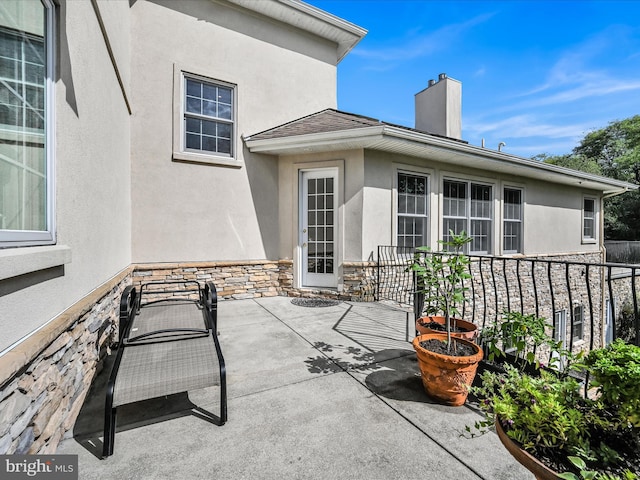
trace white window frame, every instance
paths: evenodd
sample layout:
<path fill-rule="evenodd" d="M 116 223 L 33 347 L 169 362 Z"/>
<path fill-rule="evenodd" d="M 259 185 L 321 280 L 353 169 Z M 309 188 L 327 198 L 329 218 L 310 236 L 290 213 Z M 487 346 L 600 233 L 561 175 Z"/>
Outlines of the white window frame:
<path fill-rule="evenodd" d="M 502 244 L 503 254 L 521 254 L 524 250 L 523 244 L 524 244 L 524 188 L 504 184 L 502 192 L 502 209 L 503 215 Z M 506 190 L 517 191 L 520 193 L 520 218 L 517 219 L 513 218 L 508 218 L 507 211 Z M 506 243 L 505 239 L 507 230 L 507 223 L 519 225 L 518 240 L 519 248 L 515 250 L 506 248 Z"/>
<path fill-rule="evenodd" d="M 42 5 L 45 10 L 45 32 L 44 36 L 46 61 L 45 74 L 45 98 L 44 102 L 45 108 L 45 129 L 44 129 L 46 173 L 45 186 L 45 230 L 5 230 L 0 222 L 0 248 L 42 245 L 51 245 L 56 243 L 55 206 L 55 91 L 54 73 L 55 69 L 56 34 L 55 25 L 55 7 L 52 0 L 42 0 Z"/>
<path fill-rule="evenodd" d="M 399 236 L 400 238 L 399 225 L 400 217 L 424 218 L 424 230 L 422 235 L 423 241 L 419 244 L 413 246 L 416 247 L 429 244 L 429 239 L 430 205 L 430 196 L 431 192 L 430 183 L 430 174 L 428 173 L 403 169 L 396 169 L 394 181 L 395 185 L 394 194 L 395 204 L 394 227 L 393 231 L 395 244 L 400 248 Z M 424 196 L 425 208 L 425 214 L 414 213 L 414 214 L 400 212 L 400 195 L 399 176 L 402 175 L 424 178 L 426 182 L 426 191 Z"/>
<path fill-rule="evenodd" d="M 598 236 L 598 201 L 597 197 L 585 195 L 582 199 L 581 220 L 582 218 L 581 227 L 581 233 L 582 243 L 596 243 Z M 587 218 L 586 202 L 589 201 L 593 203 L 593 207 L 592 218 Z M 593 235 L 589 236 L 585 235 L 585 230 L 587 222 L 591 222 Z"/>
<path fill-rule="evenodd" d="M 210 165 L 238 168 L 244 167 L 238 155 L 238 86 L 234 83 L 213 78 L 196 72 L 198 70 L 179 64 L 174 64 L 173 118 L 173 152 L 172 157 L 173 161 Z M 192 79 L 199 82 L 231 89 L 232 93 L 232 115 L 230 120 L 221 120 L 231 125 L 232 130 L 231 139 L 231 155 L 201 150 L 186 149 L 185 119 L 186 85 L 186 79 Z M 211 117 L 215 121 L 219 121 L 217 118 Z"/>
<path fill-rule="evenodd" d="M 465 246 L 465 253 L 474 254 L 488 254 L 492 253 L 495 247 L 495 192 L 496 186 L 491 183 L 479 180 L 459 178 L 447 176 L 442 179 L 442 188 L 441 192 L 442 204 L 441 214 L 442 218 L 442 239 L 446 241 L 450 238 L 448 230 L 445 226 L 445 219 L 463 220 L 465 223 L 465 231 L 472 239 L 471 224 L 473 220 L 489 221 L 488 234 L 488 246 L 487 250 L 472 250 L 473 241 Z M 446 201 L 445 192 L 445 182 L 452 182 L 466 184 L 466 188 L 464 202 L 464 215 L 444 215 L 444 206 Z M 471 206 L 472 200 L 471 198 L 472 186 L 487 187 L 491 189 L 491 197 L 489 200 L 491 207 L 490 217 L 477 217 L 471 215 Z"/>
<path fill-rule="evenodd" d="M 577 342 L 582 342 L 584 339 L 584 326 L 585 320 L 584 309 L 584 305 L 577 303 L 572 306 L 572 314 L 571 319 L 572 325 L 571 330 L 574 344 Z M 580 334 L 576 336 L 576 328 L 580 328 Z"/>

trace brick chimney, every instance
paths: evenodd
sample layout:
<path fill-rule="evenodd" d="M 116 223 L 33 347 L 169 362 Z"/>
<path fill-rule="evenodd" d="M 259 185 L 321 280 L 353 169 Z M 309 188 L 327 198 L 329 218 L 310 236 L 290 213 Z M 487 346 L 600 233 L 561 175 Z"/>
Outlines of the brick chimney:
<path fill-rule="evenodd" d="M 429 80 L 427 88 L 415 95 L 415 129 L 457 139 L 462 139 L 461 100 L 461 82 L 448 77 L 444 72 L 438 75 L 438 81 Z"/>

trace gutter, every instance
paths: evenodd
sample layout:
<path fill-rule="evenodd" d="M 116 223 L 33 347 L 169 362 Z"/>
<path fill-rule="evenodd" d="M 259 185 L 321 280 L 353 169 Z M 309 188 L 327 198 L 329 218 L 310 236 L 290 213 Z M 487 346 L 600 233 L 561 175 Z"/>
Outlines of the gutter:
<path fill-rule="evenodd" d="M 626 182 L 519 157 L 501 152 L 493 151 L 470 145 L 465 142 L 434 136 L 430 134 L 381 123 L 380 125 L 316 133 L 253 140 L 251 135 L 242 138 L 251 153 L 263 153 L 279 155 L 298 154 L 346 149 L 367 148 L 371 149 L 380 148 L 376 143 L 386 141 L 408 142 L 418 148 L 439 150 L 449 155 L 461 155 L 477 161 L 482 160 L 500 165 L 536 172 L 541 176 L 533 174 L 526 175 L 532 178 L 549 181 L 543 177 L 545 173 L 551 176 L 562 177 L 570 181 L 563 182 L 558 179 L 552 183 L 564 183 L 579 186 L 588 181 L 596 184 L 584 188 L 600 190 L 607 197 L 621 194 L 639 187 Z M 475 165 L 476 168 L 487 169 L 490 165 Z M 419 156 L 419 152 L 415 151 L 413 156 Z M 385 149 L 393 152 L 393 147 Z M 440 162 L 448 160 L 433 159 Z"/>

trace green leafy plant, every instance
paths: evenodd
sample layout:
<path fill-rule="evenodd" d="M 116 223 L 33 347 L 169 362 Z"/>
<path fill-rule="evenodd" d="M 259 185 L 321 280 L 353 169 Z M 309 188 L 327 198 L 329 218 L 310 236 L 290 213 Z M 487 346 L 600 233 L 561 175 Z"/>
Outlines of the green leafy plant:
<path fill-rule="evenodd" d="M 462 253 L 465 245 L 473 240 L 463 231 L 459 235 L 450 230 L 450 241 L 438 241 L 447 252 L 433 252 L 427 247 L 418 247 L 409 269 L 415 273 L 418 292 L 424 294 L 429 314 L 434 314 L 440 312 L 444 313 L 447 332 L 447 343 L 449 352 L 451 348 L 451 319 L 460 315 L 458 306 L 463 304 L 465 300 L 465 294 L 468 289 L 464 284 L 464 280 L 472 278 L 468 272 L 469 258 Z"/>
<path fill-rule="evenodd" d="M 495 418 L 501 422 L 508 436 L 517 442 L 526 450 L 535 455 L 543 455 L 553 449 L 565 450 L 571 454 L 573 445 L 583 446 L 584 442 L 582 435 L 586 428 L 587 417 L 583 409 L 577 407 L 583 402 L 580 393 L 580 386 L 574 378 L 560 378 L 548 371 L 540 371 L 540 376 L 536 377 L 525 374 L 507 363 L 504 374 L 486 371 L 481 375 L 482 385 L 473 389 L 473 393 L 482 400 L 480 406 L 487 414 L 485 420 L 476 423 L 476 428 L 483 429 L 492 425 Z"/>
<path fill-rule="evenodd" d="M 522 369 L 528 365 L 534 365 L 540 368 L 540 363 L 536 357 L 535 352 L 542 345 L 558 346 L 546 332 L 546 328 L 551 326 L 546 323 L 545 319 L 532 314 L 526 315 L 522 313 L 505 311 L 500 320 L 496 322 L 482 331 L 482 341 L 487 347 L 489 361 L 497 360 L 506 356 L 505 351 L 511 350 L 518 360 L 518 364 Z"/>
<path fill-rule="evenodd" d="M 540 368 L 537 375 L 530 376 L 508 364 L 504 365 L 505 373 L 484 372 L 480 377 L 481 385 L 472 389 L 486 417 L 474 425 L 477 430 L 484 432 L 496 421 L 500 422 L 507 435 L 527 451 L 538 458 L 554 458 L 558 465 L 564 465 L 560 478 L 571 480 L 633 480 L 638 478 L 640 467 L 637 457 L 640 441 L 638 418 L 640 411 L 640 347 L 617 341 L 606 348 L 592 351 L 582 364 L 575 362 L 572 367 L 580 366 L 593 381 L 589 386 L 597 386 L 596 394 L 585 398 L 582 385 L 568 374 Z M 551 348 L 558 348 L 559 344 L 551 344 Z"/>
<path fill-rule="evenodd" d="M 580 476 L 572 472 L 565 472 L 557 475 L 564 480 L 637 480 L 638 476 L 634 473 L 628 470 L 624 472 L 622 477 L 605 473 L 601 473 L 593 470 L 589 470 L 585 462 L 582 458 L 575 456 L 569 456 L 568 458 L 575 467 L 578 468 Z"/>
<path fill-rule="evenodd" d="M 623 427 L 627 422 L 636 428 L 640 428 L 640 347 L 626 343 L 621 340 L 617 340 L 605 348 L 590 352 L 585 361 L 593 378 L 592 385 L 598 388 L 599 398 L 607 407 L 618 411 Z"/>

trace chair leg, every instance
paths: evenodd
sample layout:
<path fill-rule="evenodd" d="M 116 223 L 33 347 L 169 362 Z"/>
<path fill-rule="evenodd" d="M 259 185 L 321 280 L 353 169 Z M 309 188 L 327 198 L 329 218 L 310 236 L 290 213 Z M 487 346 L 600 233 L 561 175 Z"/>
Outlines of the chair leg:
<path fill-rule="evenodd" d="M 105 458 L 112 455 L 114 450 L 115 435 L 116 417 L 116 408 L 107 408 L 105 414 L 105 425 L 104 429 L 103 452 L 103 458 Z"/>

